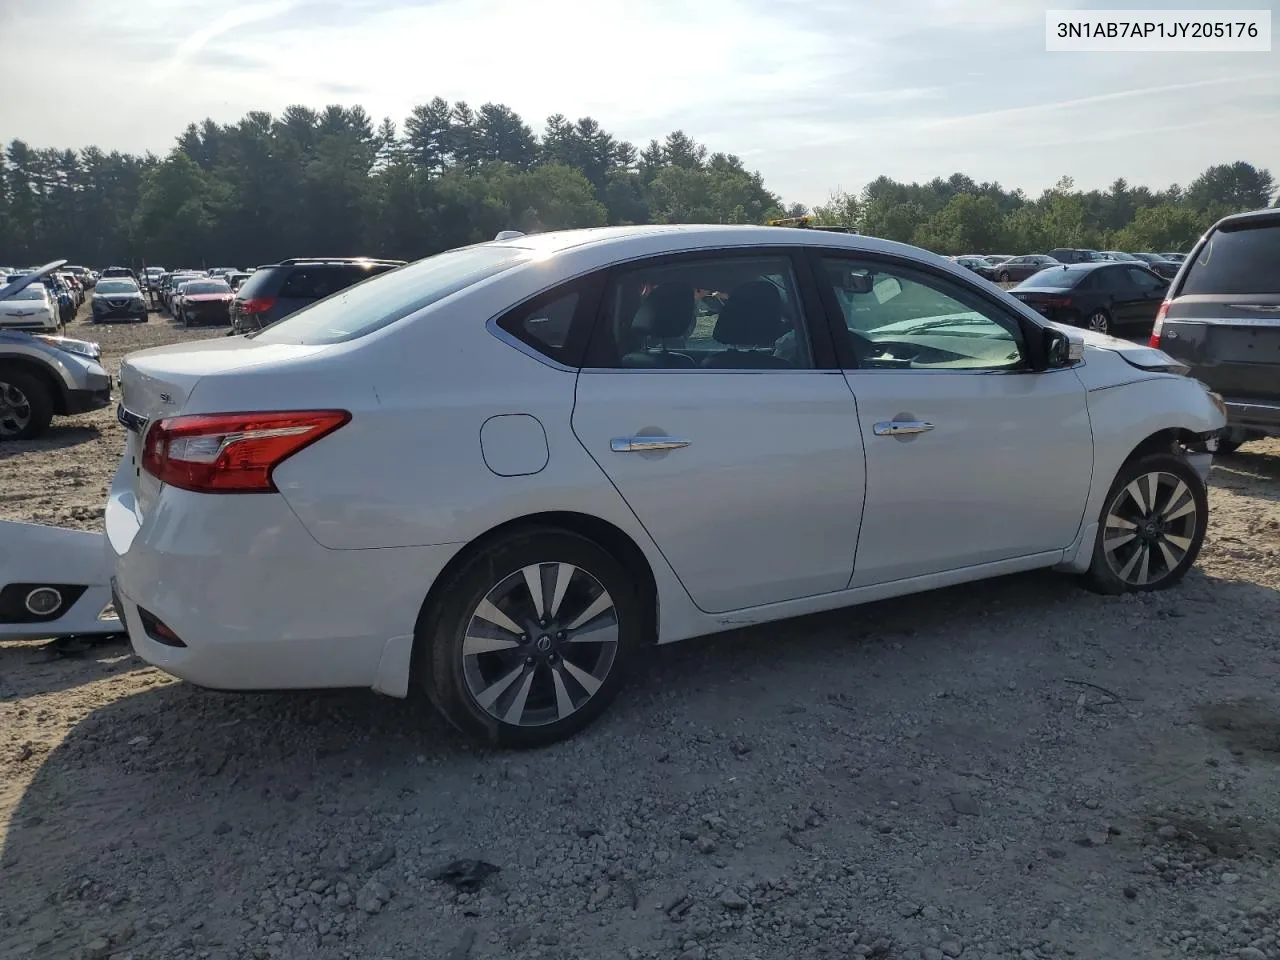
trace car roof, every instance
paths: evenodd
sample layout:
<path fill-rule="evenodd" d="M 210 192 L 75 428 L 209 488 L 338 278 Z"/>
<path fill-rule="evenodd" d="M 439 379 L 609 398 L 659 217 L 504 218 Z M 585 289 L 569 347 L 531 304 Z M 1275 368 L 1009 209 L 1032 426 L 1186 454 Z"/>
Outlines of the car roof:
<path fill-rule="evenodd" d="M 1228 230 L 1280 223 L 1280 208 L 1271 207 L 1229 215 L 1221 219 L 1214 225 L 1213 230 Z"/>

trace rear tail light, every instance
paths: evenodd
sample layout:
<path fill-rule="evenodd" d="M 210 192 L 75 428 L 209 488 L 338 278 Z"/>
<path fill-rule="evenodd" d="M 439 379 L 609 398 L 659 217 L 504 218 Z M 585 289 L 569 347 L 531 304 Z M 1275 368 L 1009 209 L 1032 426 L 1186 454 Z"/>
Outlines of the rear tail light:
<path fill-rule="evenodd" d="M 187 646 L 171 628 L 153 614 L 139 606 L 138 616 L 145 633 L 154 641 L 163 645 L 174 647 L 183 648 Z"/>
<path fill-rule="evenodd" d="M 238 301 L 238 309 L 241 314 L 256 314 L 269 312 L 274 305 L 275 298 L 269 297 L 251 297 Z"/>
<path fill-rule="evenodd" d="M 347 423 L 352 417 L 346 410 L 322 410 L 192 415 L 163 419 L 155 423 L 146 434 L 141 466 L 163 483 L 197 492 L 224 493 L 269 493 L 278 491 L 271 477 L 273 469 L 286 459 Z"/>
<path fill-rule="evenodd" d="M 1166 299 L 1161 305 L 1157 313 L 1153 326 L 1148 346 L 1159 349 L 1163 323 L 1172 302 Z"/>
<path fill-rule="evenodd" d="M 1070 297 L 1051 297 L 1044 298 L 1039 302 L 1047 307 L 1061 308 L 1070 306 L 1072 301 Z"/>

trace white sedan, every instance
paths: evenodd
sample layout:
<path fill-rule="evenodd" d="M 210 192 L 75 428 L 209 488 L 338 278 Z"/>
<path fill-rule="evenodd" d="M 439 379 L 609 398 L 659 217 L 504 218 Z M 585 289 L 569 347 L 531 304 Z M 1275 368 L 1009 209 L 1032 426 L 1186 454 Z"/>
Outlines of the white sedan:
<path fill-rule="evenodd" d="M 884 240 L 782 227 L 652 226 L 517 235 L 436 255 L 342 291 L 252 335 L 178 344 L 132 354 L 121 366 L 126 447 L 104 517 L 117 600 L 136 651 L 149 662 L 200 685 L 228 689 L 361 686 L 401 697 L 421 687 L 455 726 L 494 743 L 529 747 L 580 730 L 609 704 L 639 647 L 1034 568 L 1056 567 L 1105 592 L 1147 591 L 1175 585 L 1194 562 L 1207 527 L 1207 445 L 1225 425 L 1222 402 L 1158 350 L 1050 324 L 1017 300 L 942 257 Z"/>
<path fill-rule="evenodd" d="M 46 287 L 39 283 L 31 283 L 7 299 L 0 301 L 0 327 L 43 333 L 57 332 L 59 325 L 59 308 L 56 299 L 52 298 Z M 0 286 L 4 285 L 4 277 L 0 277 Z"/>

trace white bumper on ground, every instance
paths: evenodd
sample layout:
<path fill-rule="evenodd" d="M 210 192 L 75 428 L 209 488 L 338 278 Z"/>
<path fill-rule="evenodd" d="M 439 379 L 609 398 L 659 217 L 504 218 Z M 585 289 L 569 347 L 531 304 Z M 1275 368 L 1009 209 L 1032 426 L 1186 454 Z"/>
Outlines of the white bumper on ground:
<path fill-rule="evenodd" d="M 0 640 L 42 639 L 77 634 L 109 634 L 122 632 L 123 626 L 114 615 L 101 616 L 111 602 L 102 534 L 31 523 L 0 521 Z M 32 591 L 46 585 L 54 587 L 64 599 L 64 605 L 48 615 L 33 615 L 24 602 Z"/>
<path fill-rule="evenodd" d="M 157 667 L 201 686 L 232 690 L 340 687 L 366 687 L 397 696 L 406 695 L 415 621 L 432 582 L 458 548 L 452 545 L 387 549 L 331 550 L 317 544 L 279 495 L 207 495 L 165 487 L 139 523 L 133 494 L 118 474 L 106 510 L 108 563 L 134 651 Z M 181 643 L 164 642 L 153 627 L 158 619 Z"/>

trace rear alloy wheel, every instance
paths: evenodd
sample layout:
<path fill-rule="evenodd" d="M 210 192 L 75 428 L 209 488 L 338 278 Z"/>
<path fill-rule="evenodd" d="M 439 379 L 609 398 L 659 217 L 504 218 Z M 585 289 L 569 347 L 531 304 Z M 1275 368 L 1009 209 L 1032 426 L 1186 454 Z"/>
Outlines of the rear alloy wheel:
<path fill-rule="evenodd" d="M 1010 282 L 1010 276 L 1007 271 L 1001 271 L 999 275 L 999 282 Z"/>
<path fill-rule="evenodd" d="M 1105 593 L 1143 592 L 1164 589 L 1178 583 L 1194 563 L 1202 546 L 1209 518 L 1206 488 L 1198 473 L 1181 457 L 1170 454 L 1155 454 L 1127 464 L 1114 483 L 1101 516 L 1092 564 L 1087 575 L 1091 586 Z"/>
<path fill-rule="evenodd" d="M 1090 314 L 1087 319 L 1086 325 L 1089 330 L 1103 334 L 1110 334 L 1110 317 L 1106 311 L 1099 309 Z"/>
<path fill-rule="evenodd" d="M 609 553 L 587 539 L 557 529 L 521 535 L 480 552 L 444 587 L 438 616 L 430 617 L 417 634 L 420 654 L 431 655 L 426 684 L 432 700 L 455 726 L 471 736 L 503 746 L 528 747 L 554 743 L 584 728 L 608 706 L 623 682 L 629 657 L 642 637 L 642 619 L 631 576 Z"/>
<path fill-rule="evenodd" d="M 47 429 L 52 419 L 53 411 L 52 399 L 46 385 L 22 370 L 0 369 L 0 440 L 22 440 L 37 437 Z"/>

